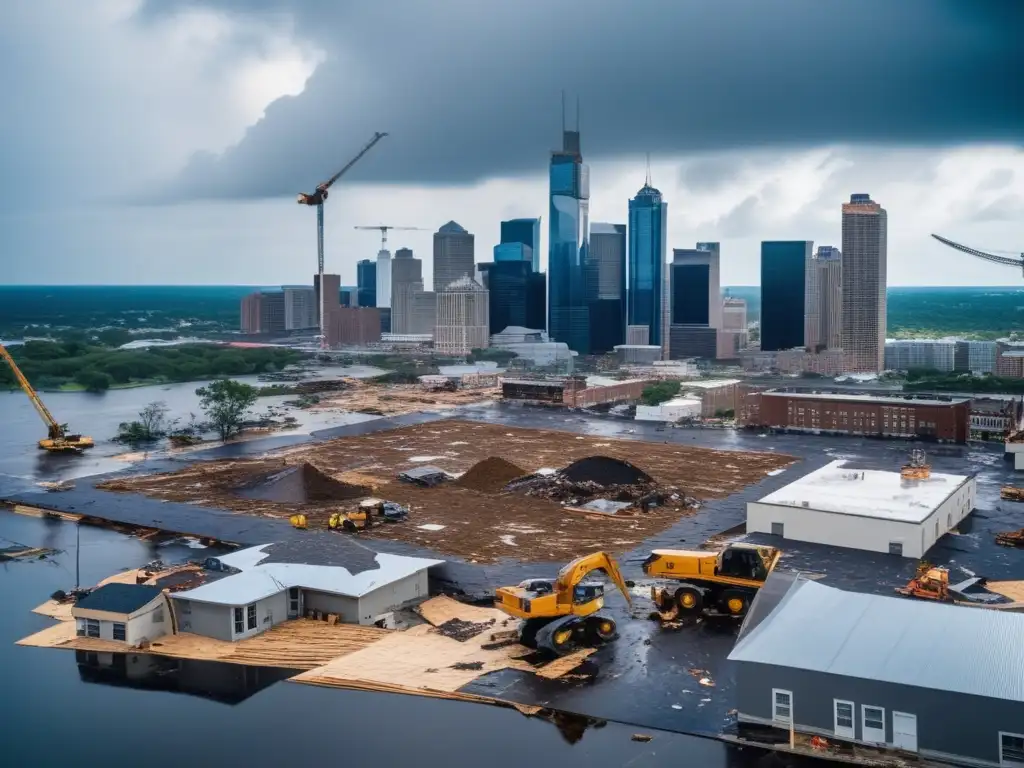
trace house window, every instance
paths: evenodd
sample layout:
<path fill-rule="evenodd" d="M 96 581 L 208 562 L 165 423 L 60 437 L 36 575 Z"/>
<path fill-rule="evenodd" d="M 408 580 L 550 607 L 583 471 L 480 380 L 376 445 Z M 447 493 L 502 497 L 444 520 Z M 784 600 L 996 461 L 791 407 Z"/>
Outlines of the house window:
<path fill-rule="evenodd" d="M 164 611 L 162 607 L 156 609 L 153 613 L 152 620 L 153 623 L 164 623 Z"/>
<path fill-rule="evenodd" d="M 1004 732 L 1000 732 L 1000 766 L 1024 766 L 1024 734 L 1017 734 Z"/>
<path fill-rule="evenodd" d="M 778 689 L 773 689 L 772 693 L 773 699 L 773 721 L 779 723 L 792 724 L 792 692 Z"/>
<path fill-rule="evenodd" d="M 126 641 L 126 627 L 125 623 L 114 622 L 112 625 L 113 628 L 112 635 L 113 640 Z"/>
<path fill-rule="evenodd" d="M 234 614 L 234 634 L 243 634 L 245 630 L 243 609 L 240 607 L 235 607 L 233 612 Z"/>
<path fill-rule="evenodd" d="M 835 699 L 834 702 L 834 726 L 835 734 L 840 737 L 851 738 L 855 738 L 854 713 L 854 706 L 853 702 Z"/>
<path fill-rule="evenodd" d="M 85 635 L 88 637 L 99 638 L 100 636 L 100 621 L 92 619 L 86 619 Z"/>
<path fill-rule="evenodd" d="M 257 617 L 256 604 L 247 606 L 247 629 L 252 630 L 257 628 Z"/>
<path fill-rule="evenodd" d="M 862 738 L 864 742 L 880 744 L 885 743 L 885 712 L 883 708 L 867 705 L 862 706 Z"/>

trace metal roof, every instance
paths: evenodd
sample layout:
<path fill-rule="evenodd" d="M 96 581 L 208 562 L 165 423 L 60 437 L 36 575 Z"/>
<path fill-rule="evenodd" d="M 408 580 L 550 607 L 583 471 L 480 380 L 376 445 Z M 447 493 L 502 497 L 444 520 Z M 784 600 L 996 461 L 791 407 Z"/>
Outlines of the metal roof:
<path fill-rule="evenodd" d="M 109 583 L 94 590 L 75 604 L 73 608 L 101 611 L 122 614 L 129 614 L 142 608 L 162 593 L 162 587 L 131 584 Z"/>
<path fill-rule="evenodd" d="M 761 393 L 761 397 L 781 397 L 816 400 L 834 400 L 846 402 L 867 402 L 883 405 L 893 405 L 905 407 L 924 406 L 949 406 L 969 402 L 970 398 L 952 396 L 946 399 L 919 397 L 880 396 L 871 394 L 798 392 L 774 390 L 770 390 Z"/>
<path fill-rule="evenodd" d="M 375 554 L 376 568 L 353 573 L 341 566 L 312 565 L 301 563 L 262 562 L 268 544 L 223 556 L 221 562 L 244 570 L 239 573 L 203 585 L 191 590 L 172 593 L 171 598 L 225 605 L 238 606 L 252 603 L 293 587 L 297 587 L 352 597 L 361 597 L 382 587 L 439 564 L 444 561 L 379 553 Z"/>
<path fill-rule="evenodd" d="M 771 612 L 742 636 L 728 658 L 733 661 L 771 665 L 937 690 L 1024 702 L 1024 614 L 932 603 L 845 591 L 797 578 Z"/>

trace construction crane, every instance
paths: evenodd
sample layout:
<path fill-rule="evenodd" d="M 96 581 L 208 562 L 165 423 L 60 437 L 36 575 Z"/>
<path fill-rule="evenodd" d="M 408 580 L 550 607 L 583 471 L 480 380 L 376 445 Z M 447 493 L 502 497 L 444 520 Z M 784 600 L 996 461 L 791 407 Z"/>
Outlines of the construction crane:
<path fill-rule="evenodd" d="M 952 241 L 936 234 L 932 234 L 932 237 L 942 243 L 954 249 L 991 262 L 1008 266 L 1014 266 L 1020 268 L 1024 274 L 1024 253 L 1014 257 L 1010 256 L 1001 256 L 972 248 Z"/>
<path fill-rule="evenodd" d="M 67 425 L 58 423 L 46 407 L 37 393 L 19 368 L 6 348 L 0 344 L 0 358 L 4 359 L 10 367 L 16 379 L 47 426 L 48 437 L 39 441 L 38 448 L 54 453 L 66 452 L 71 453 L 78 453 L 85 449 L 93 447 L 94 442 L 92 438 L 76 434 L 67 434 Z"/>
<path fill-rule="evenodd" d="M 356 226 L 355 229 L 362 230 L 379 230 L 381 233 L 381 250 L 387 250 L 387 234 L 389 230 L 404 231 L 428 231 L 424 228 L 416 227 L 409 227 L 386 225 L 377 225 L 373 226 Z"/>
<path fill-rule="evenodd" d="M 325 293 L 323 289 L 324 281 L 324 228 L 323 205 L 328 196 L 330 187 L 349 170 L 388 133 L 377 132 L 352 160 L 326 181 L 317 186 L 315 192 L 311 194 L 301 193 L 297 196 L 297 203 L 309 206 L 317 206 L 317 233 L 319 292 L 319 342 L 322 350 L 327 348 L 327 343 L 325 321 Z"/>

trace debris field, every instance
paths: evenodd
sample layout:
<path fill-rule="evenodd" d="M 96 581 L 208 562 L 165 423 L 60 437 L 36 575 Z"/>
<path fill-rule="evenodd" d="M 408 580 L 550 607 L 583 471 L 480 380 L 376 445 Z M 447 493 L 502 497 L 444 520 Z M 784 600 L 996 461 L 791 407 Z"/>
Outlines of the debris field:
<path fill-rule="evenodd" d="M 382 384 L 371 380 L 345 379 L 346 386 L 343 390 L 319 394 L 320 401 L 312 406 L 311 410 L 337 410 L 391 416 L 420 411 L 446 410 L 457 406 L 499 399 L 500 390 L 497 386 L 459 389 L 454 391 L 428 390 L 418 384 Z"/>
<path fill-rule="evenodd" d="M 377 525 L 353 535 L 398 540 L 476 562 L 493 562 L 502 558 L 539 562 L 564 562 L 585 552 L 601 549 L 617 555 L 673 524 L 700 500 L 729 496 L 794 461 L 792 457 L 770 453 L 724 451 L 455 420 L 446 420 L 286 449 L 273 458 L 200 462 L 174 473 L 119 478 L 96 486 L 106 490 L 140 493 L 164 500 L 212 506 L 250 514 L 286 518 L 298 512 L 305 514 L 310 528 L 325 527 L 330 512 L 353 507 L 355 495 L 372 495 L 407 506 L 412 511 L 406 522 Z M 458 479 L 428 488 L 398 480 L 399 472 L 424 465 L 437 466 Z M 579 506 L 595 499 L 627 501 L 636 507 L 627 514 L 583 510 Z M 641 503 L 653 493 L 656 497 L 651 505 Z"/>

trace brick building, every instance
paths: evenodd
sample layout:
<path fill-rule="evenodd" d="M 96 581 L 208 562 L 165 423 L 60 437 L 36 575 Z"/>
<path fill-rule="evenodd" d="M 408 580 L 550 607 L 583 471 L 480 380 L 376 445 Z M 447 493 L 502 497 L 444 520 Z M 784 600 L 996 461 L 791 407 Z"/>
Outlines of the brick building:
<path fill-rule="evenodd" d="M 336 307 L 328 311 L 328 321 L 326 331 L 328 345 L 332 347 L 343 345 L 355 345 L 360 346 L 381 341 L 381 325 L 380 310 L 376 308 L 356 307 Z"/>
<path fill-rule="evenodd" d="M 744 393 L 738 416 L 742 425 L 791 431 L 901 438 L 918 437 L 946 442 L 966 443 L 970 433 L 971 401 L 966 398 L 909 398 L 833 393 L 807 393 L 767 391 Z"/>

